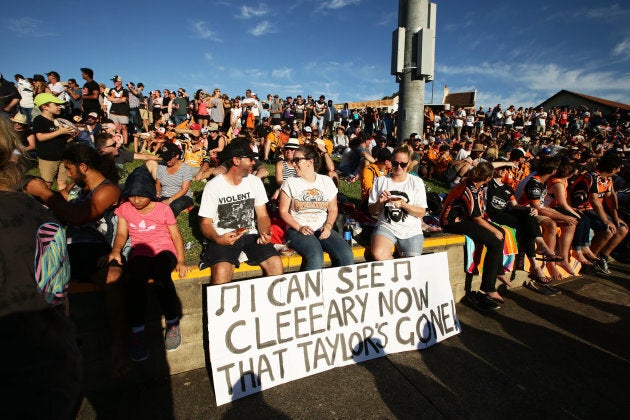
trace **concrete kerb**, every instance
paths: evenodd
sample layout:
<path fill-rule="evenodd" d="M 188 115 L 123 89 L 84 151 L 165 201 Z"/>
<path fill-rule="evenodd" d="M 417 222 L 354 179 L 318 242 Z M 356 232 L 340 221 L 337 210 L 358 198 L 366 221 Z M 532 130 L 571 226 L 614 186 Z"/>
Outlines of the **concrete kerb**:
<path fill-rule="evenodd" d="M 164 352 L 163 342 L 159 340 L 163 335 L 164 322 L 160 316 L 159 304 L 153 293 L 149 293 L 147 316 L 147 332 L 154 340 L 149 340 L 150 352 L 154 355 L 164 355 L 170 375 L 205 367 L 204 336 L 204 287 L 210 283 L 210 268 L 203 269 L 193 268 L 184 279 L 173 273 L 173 280 L 181 303 L 182 313 L 180 324 L 183 339 L 181 348 L 174 352 Z M 96 387 L 100 386 L 98 378 L 109 378 L 109 331 L 103 316 L 104 310 L 103 295 L 97 286 L 85 284 L 72 284 L 70 288 L 71 317 L 76 324 L 86 365 L 86 376 L 95 381 L 87 386 Z M 464 249 L 465 237 L 461 235 L 441 234 L 425 238 L 424 253 L 447 252 L 448 257 L 450 281 L 455 301 L 459 302 L 465 294 Z M 234 280 L 240 280 L 262 276 L 261 268 L 242 264 L 234 272 Z M 302 258 L 296 254 L 282 257 L 285 272 L 294 272 L 299 270 Z M 514 287 L 521 286 L 527 279 L 527 272 L 518 272 L 513 283 Z M 353 252 L 357 263 L 365 261 L 363 247 L 355 246 Z M 480 281 L 479 276 L 474 276 L 472 282 L 473 289 L 478 288 Z M 330 258 L 325 254 L 325 267 L 330 265 Z M 145 374 L 151 375 L 151 368 L 144 369 Z M 159 373 L 164 375 L 163 368 Z"/>

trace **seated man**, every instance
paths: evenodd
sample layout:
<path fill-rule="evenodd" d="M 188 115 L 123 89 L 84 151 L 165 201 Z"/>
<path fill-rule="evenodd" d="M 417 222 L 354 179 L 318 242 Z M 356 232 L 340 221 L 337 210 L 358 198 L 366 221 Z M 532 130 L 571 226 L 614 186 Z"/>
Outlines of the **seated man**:
<path fill-rule="evenodd" d="M 622 241 L 628 233 L 628 225 L 620 219 L 617 211 L 618 203 L 612 180 L 612 176 L 619 172 L 622 166 L 622 160 L 617 154 L 608 152 L 599 160 L 596 170 L 582 174 L 573 182 L 570 193 L 571 204 L 579 210 L 583 212 L 584 216 L 589 218 L 591 227 L 595 233 L 590 246 L 592 253 L 599 257 L 594 266 L 596 270 L 604 274 L 611 274 L 607 264 L 612 260 L 610 255 L 613 251 Z"/>
<path fill-rule="evenodd" d="M 282 274 L 282 263 L 279 255 L 270 241 L 271 237 L 270 229 L 271 223 L 266 207 L 267 195 L 262 181 L 251 173 L 255 154 L 246 142 L 235 140 L 224 149 L 223 157 L 227 165 L 227 173 L 215 176 L 204 189 L 199 211 L 201 232 L 209 239 L 207 249 L 201 263 L 211 267 L 211 284 L 216 285 L 230 282 L 235 267 L 239 266 L 239 256 L 243 251 L 248 259 L 248 263 L 260 265 L 266 276 Z"/>

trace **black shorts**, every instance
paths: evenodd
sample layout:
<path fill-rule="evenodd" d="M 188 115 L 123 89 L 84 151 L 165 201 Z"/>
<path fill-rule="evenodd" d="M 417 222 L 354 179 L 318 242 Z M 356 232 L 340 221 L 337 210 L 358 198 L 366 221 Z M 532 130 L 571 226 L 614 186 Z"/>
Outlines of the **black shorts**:
<path fill-rule="evenodd" d="M 252 234 L 245 234 L 232 245 L 219 245 L 212 241 L 208 241 L 207 249 L 205 255 L 204 261 L 208 267 L 221 262 L 227 262 L 238 268 L 240 266 L 239 257 L 242 251 L 248 258 L 247 263 L 250 265 L 257 265 L 274 256 L 279 256 L 273 244 L 257 244 L 258 235 Z"/>

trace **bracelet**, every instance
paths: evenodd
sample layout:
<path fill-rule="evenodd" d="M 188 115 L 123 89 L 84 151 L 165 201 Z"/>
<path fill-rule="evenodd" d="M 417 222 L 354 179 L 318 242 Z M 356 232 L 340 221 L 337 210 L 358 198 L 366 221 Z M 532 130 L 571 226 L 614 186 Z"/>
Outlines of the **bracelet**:
<path fill-rule="evenodd" d="M 324 228 L 329 225 L 330 225 L 330 226 L 332 230 L 333 224 L 329 222 L 327 222 L 326 224 L 325 222 Z"/>

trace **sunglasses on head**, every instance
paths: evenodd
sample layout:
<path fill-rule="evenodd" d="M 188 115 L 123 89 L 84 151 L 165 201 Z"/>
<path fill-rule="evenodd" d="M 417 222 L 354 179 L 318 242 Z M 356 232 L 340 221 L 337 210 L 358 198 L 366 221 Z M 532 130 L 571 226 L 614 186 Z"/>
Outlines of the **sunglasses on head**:
<path fill-rule="evenodd" d="M 393 168 L 400 166 L 402 168 L 406 168 L 409 162 L 403 162 L 395 161 L 391 161 L 392 167 L 395 167 Z"/>

